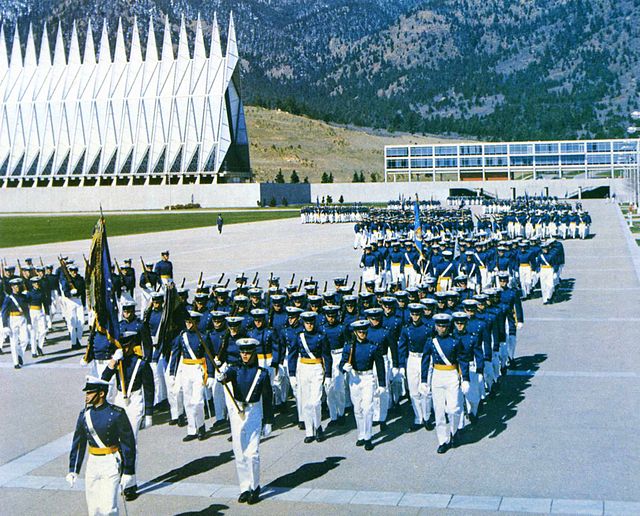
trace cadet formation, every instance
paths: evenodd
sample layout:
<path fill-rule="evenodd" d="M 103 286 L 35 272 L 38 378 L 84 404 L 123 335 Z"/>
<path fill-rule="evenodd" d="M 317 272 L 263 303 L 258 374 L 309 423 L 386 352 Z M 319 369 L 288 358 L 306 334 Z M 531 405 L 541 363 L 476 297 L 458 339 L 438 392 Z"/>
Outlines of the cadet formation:
<path fill-rule="evenodd" d="M 338 277 L 322 285 L 311 277 L 284 281 L 272 275 L 264 279 L 238 274 L 231 286 L 223 273 L 214 285 L 199 281 L 194 292 L 177 285 L 168 249 L 155 263 L 141 260 L 138 274 L 131 260 L 112 264 L 113 288 L 117 289 L 120 341 L 117 347 L 85 311 L 85 282 L 74 261 L 60 255 L 57 267 L 25 261 L 24 265 L 3 264 L 2 325 L 16 370 L 23 366 L 27 349 L 33 359 L 44 355 L 47 333 L 54 320 L 64 319 L 72 348 L 85 348 L 81 363 L 88 368 L 85 406 L 78 416 L 69 463 L 68 483 L 75 484 L 88 446 L 86 497 L 90 514 L 116 514 L 119 493 L 128 501 L 137 497 L 136 471 L 145 467 L 137 459 L 138 431 L 152 425 L 154 413 L 169 412 L 169 424 L 185 428 L 183 442 L 207 439 L 207 427 L 230 431 L 240 487 L 239 502 L 253 504 L 260 500 L 260 441 L 271 434 L 276 416 L 292 409 L 304 443 L 311 445 L 331 437 L 330 429 L 344 427 L 348 417 L 355 420 L 354 444 L 369 452 L 374 449 L 373 434 L 386 432 L 388 418 L 402 416 L 401 403 L 407 399 L 406 432 L 433 431 L 436 453 L 443 454 L 460 444 L 460 432 L 467 432 L 498 390 L 508 388 L 502 379 L 517 362 L 517 336 L 525 321 L 523 302 L 540 291 L 544 303 L 553 303 L 564 265 L 563 239 L 588 237 L 590 218 L 581 208 L 547 198 L 527 198 L 505 203 L 508 208 L 476 216 L 464 205 L 446 209 L 434 202 L 411 205 L 393 202 L 385 209 L 362 211 L 360 206 L 344 218 L 357 217 L 353 247 L 362 250 L 360 278 Z M 323 425 L 323 407 L 329 420 Z"/>

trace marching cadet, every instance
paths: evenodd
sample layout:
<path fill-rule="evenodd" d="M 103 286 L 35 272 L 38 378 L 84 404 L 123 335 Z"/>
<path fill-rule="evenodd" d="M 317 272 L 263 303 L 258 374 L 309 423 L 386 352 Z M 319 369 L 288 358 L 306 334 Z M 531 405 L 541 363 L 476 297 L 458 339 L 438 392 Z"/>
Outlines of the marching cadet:
<path fill-rule="evenodd" d="M 437 286 L 436 290 L 439 292 L 445 291 L 449 289 L 452 283 L 452 279 L 455 274 L 455 264 L 453 260 L 453 253 L 448 250 L 442 251 L 442 260 L 435 265 L 434 266 L 432 261 L 433 275 L 437 280 Z"/>
<path fill-rule="evenodd" d="M 519 277 L 522 294 L 522 299 L 527 299 L 533 287 L 533 271 L 535 267 L 535 259 L 527 243 L 522 241 L 519 245 L 519 249 L 516 254 L 516 260 L 519 265 Z"/>
<path fill-rule="evenodd" d="M 452 335 L 460 340 L 464 348 L 466 356 L 468 360 L 469 374 L 469 386 L 463 394 L 468 422 L 473 423 L 477 416 L 481 393 L 477 379 L 477 371 L 476 364 L 484 358 L 480 341 L 481 337 L 479 333 L 472 333 L 468 331 L 468 324 L 470 317 L 466 312 L 459 311 L 452 314 L 453 326 L 453 330 Z M 462 429 L 466 423 L 465 418 L 460 417 L 459 429 Z"/>
<path fill-rule="evenodd" d="M 370 323 L 364 319 L 353 322 L 350 326 L 354 333 L 355 337 L 352 342 L 344 346 L 340 363 L 340 369 L 347 373 L 354 414 L 358 431 L 356 446 L 363 446 L 366 451 L 371 451 L 374 447 L 371 441 L 373 424 L 374 398 L 376 394 L 380 396 L 386 385 L 385 369 L 381 348 L 366 337 Z"/>
<path fill-rule="evenodd" d="M 81 359 L 80 364 L 84 366 L 91 363 L 91 376 L 101 378 L 103 373 L 117 348 L 108 338 L 105 331 L 95 324 L 91 326 L 87 348 L 85 354 Z M 115 385 L 115 377 L 109 383 L 109 387 L 106 398 L 109 403 L 113 403 L 116 395 L 117 389 Z"/>
<path fill-rule="evenodd" d="M 218 287 L 214 289 L 215 295 L 215 307 L 217 311 L 222 311 L 230 313 L 232 309 L 231 302 L 229 296 L 229 289 L 222 287 Z"/>
<path fill-rule="evenodd" d="M 61 278 L 61 288 L 64 299 L 64 315 L 70 336 L 71 345 L 71 349 L 79 349 L 81 346 L 81 341 L 84 329 L 84 306 L 86 302 L 85 295 L 85 282 L 83 277 L 78 274 L 78 267 L 72 264 L 67 267 L 69 274 L 69 278 L 63 275 Z"/>
<path fill-rule="evenodd" d="M 128 258 L 124 260 L 122 268 L 123 277 L 122 278 L 122 284 L 123 290 L 131 299 L 135 299 L 134 294 L 136 282 L 135 271 L 132 265 L 132 260 Z"/>
<path fill-rule="evenodd" d="M 174 389 L 182 389 L 184 404 L 187 420 L 187 435 L 182 439 L 185 443 L 196 439 L 205 440 L 204 405 L 204 395 L 203 388 L 207 383 L 209 373 L 213 374 L 205 358 L 205 346 L 211 347 L 211 343 L 207 334 L 201 335 L 197 327 L 201 314 L 191 310 L 185 322 L 185 329 L 174 339 L 172 346 L 171 361 L 169 365 L 169 371 L 175 382 Z"/>
<path fill-rule="evenodd" d="M 260 488 L 260 459 L 259 450 L 261 433 L 264 438 L 270 436 L 273 419 L 272 402 L 271 398 L 272 392 L 268 371 L 259 366 L 256 354 L 257 340 L 249 338 L 242 338 L 237 341 L 241 361 L 228 367 L 224 372 L 220 371 L 216 373 L 217 380 L 222 383 L 229 383 L 236 403 L 228 403 L 228 407 L 235 460 L 241 493 L 237 502 L 253 504 L 259 502 Z"/>
<path fill-rule="evenodd" d="M 135 475 L 136 455 L 136 446 L 134 434 L 129 421 L 123 409 L 110 404 L 106 400 L 109 383 L 99 378 L 87 376 L 84 388 L 86 408 L 81 411 L 78 417 L 72 443 L 69 461 L 69 472 L 65 479 L 72 488 L 78 478 L 88 443 L 89 453 L 85 476 L 85 495 L 89 516 L 100 515 L 118 515 L 118 487 L 123 490 L 128 486 Z"/>
<path fill-rule="evenodd" d="M 467 299 L 462 302 L 463 308 L 468 317 L 466 325 L 466 331 L 473 335 L 479 336 L 476 344 L 479 348 L 474 350 L 474 359 L 470 364 L 470 389 L 476 389 L 481 399 L 484 399 L 486 393 L 484 379 L 485 362 L 490 363 L 492 351 L 491 346 L 491 336 L 488 327 L 484 321 L 477 317 L 477 309 L 478 301 L 475 299 Z M 491 385 L 493 382 L 493 368 L 489 366 L 491 377 Z M 471 422 L 475 418 L 470 415 Z"/>
<path fill-rule="evenodd" d="M 156 407 L 167 402 L 167 389 L 165 377 L 167 362 L 165 354 L 165 343 L 160 341 L 160 329 L 163 312 L 164 295 L 160 292 L 153 292 L 150 297 L 151 299 L 151 304 L 144 312 L 143 321 L 147 326 L 152 347 L 150 365 L 154 381 L 154 406 Z"/>
<path fill-rule="evenodd" d="M 44 279 L 47 285 L 46 289 L 49 294 L 49 308 L 47 318 L 48 329 L 52 329 L 53 317 L 60 312 L 59 300 L 60 296 L 58 277 L 53 273 L 54 267 L 52 264 L 47 264 L 45 267 Z"/>
<path fill-rule="evenodd" d="M 488 335 L 488 341 L 483 343 L 484 357 L 484 368 L 485 396 L 490 396 L 495 392 L 493 387 L 499 379 L 494 366 L 495 360 L 493 356 L 496 345 L 499 340 L 498 326 L 495 315 L 486 309 L 489 295 L 483 294 L 478 294 L 472 298 L 477 301 L 476 308 L 476 317 L 485 324 Z"/>
<path fill-rule="evenodd" d="M 411 240 L 405 240 L 405 249 L 403 259 L 403 269 L 405 284 L 407 287 L 417 285 L 420 275 L 421 277 L 420 253 Z"/>
<path fill-rule="evenodd" d="M 387 377 L 387 388 L 389 392 L 389 410 L 392 410 L 405 394 L 405 384 L 403 376 L 399 374 L 399 365 L 397 345 L 403 324 L 401 318 L 396 310 L 397 304 L 396 298 L 389 296 L 385 296 L 380 299 L 380 303 L 384 312 L 382 322 L 383 326 L 389 334 L 389 341 L 391 345 L 388 354 L 384 357 L 385 361 L 385 370 L 389 373 Z"/>
<path fill-rule="evenodd" d="M 539 274 L 541 291 L 543 304 L 548 304 L 552 302 L 555 288 L 555 282 L 557 267 L 557 260 L 556 255 L 553 250 L 551 250 L 549 243 L 545 242 L 541 245 L 541 253 L 538 255 L 537 264 L 539 268 Z"/>
<path fill-rule="evenodd" d="M 500 293 L 500 302 L 508 307 L 506 314 L 508 330 L 507 341 L 507 358 L 506 356 L 507 365 L 511 365 L 515 357 L 515 353 L 517 342 L 517 331 L 523 327 L 524 319 L 521 298 L 518 290 L 508 287 L 509 279 L 509 274 L 504 272 L 498 274 Z"/>
<path fill-rule="evenodd" d="M 140 302 L 141 312 L 145 313 L 152 300 L 153 293 L 158 290 L 158 288 L 160 281 L 158 274 L 153 271 L 153 263 L 151 262 L 143 263 L 144 269 L 141 274 L 139 279 L 140 295 Z"/>
<path fill-rule="evenodd" d="M 166 250 L 161 252 L 161 260 L 156 263 L 154 268 L 154 272 L 158 275 L 162 284 L 165 285 L 168 283 L 173 281 L 173 265 L 169 258 L 170 254 L 168 250 Z"/>
<path fill-rule="evenodd" d="M 448 314 L 436 314 L 434 318 L 435 328 L 435 335 L 427 341 L 422 358 L 422 382 L 420 386 L 420 392 L 425 396 L 430 389 L 432 394 L 436 421 L 436 433 L 439 445 L 437 452 L 442 454 L 455 445 L 455 437 L 459 424 L 462 411 L 462 394 L 469 393 L 469 370 L 468 366 L 469 358 L 461 341 L 450 334 L 450 328 L 452 317 Z M 430 365 L 433 365 L 431 378 L 429 378 Z M 461 385 L 458 369 L 462 377 Z"/>
<path fill-rule="evenodd" d="M 430 322 L 425 322 L 422 317 L 424 305 L 412 302 L 409 306 L 409 322 L 402 328 L 398 343 L 398 358 L 400 367 L 399 374 L 406 378 L 410 397 L 414 413 L 414 421 L 409 431 L 416 431 L 423 425 L 428 430 L 433 430 L 433 425 L 431 418 L 432 403 L 430 390 L 419 389 L 425 371 L 422 371 L 423 352 L 433 334 L 433 327 Z M 426 381 L 428 387 L 430 382 Z M 426 370 L 427 374 L 431 372 Z"/>
<path fill-rule="evenodd" d="M 344 382 L 344 376 L 341 372 L 340 367 L 340 362 L 345 345 L 346 337 L 345 327 L 339 321 L 339 315 L 340 307 L 336 305 L 328 305 L 324 307 L 325 321 L 323 330 L 328 339 L 332 357 L 332 367 L 331 382 L 328 388 L 325 388 L 327 404 L 329 410 L 330 420 L 326 427 L 331 427 L 337 424 L 344 425 L 345 399 L 346 394 Z"/>
<path fill-rule="evenodd" d="M 332 357 L 328 339 L 316 324 L 317 312 L 308 311 L 300 314 L 304 328 L 293 342 L 289 350 L 288 360 L 290 380 L 293 389 L 299 386 L 300 403 L 302 404 L 306 436 L 303 442 L 310 443 L 316 440 L 320 441 L 324 440 L 324 435 L 321 425 L 321 405 L 323 385 L 327 388 L 331 387 Z"/>
<path fill-rule="evenodd" d="M 365 311 L 365 315 L 369 323 L 367 337 L 369 341 L 378 347 L 381 356 L 385 379 L 389 378 L 389 367 L 386 359 L 388 355 L 398 342 L 392 344 L 389 334 L 382 323 L 384 310 L 376 306 Z M 373 425 L 380 425 L 380 430 L 386 430 L 386 424 L 387 416 L 390 400 L 390 395 L 387 386 L 378 384 L 375 390 L 373 400 Z M 376 364 L 373 371 L 375 375 L 378 373 Z"/>
<path fill-rule="evenodd" d="M 23 280 L 18 277 L 10 279 L 10 291 L 5 298 L 2 305 L 2 319 L 4 331 L 9 336 L 11 353 L 14 366 L 15 369 L 20 369 L 23 364 L 23 359 L 24 351 L 27 347 L 29 343 L 29 336 L 30 312 L 27 298 L 22 291 L 22 284 Z"/>
<path fill-rule="evenodd" d="M 282 376 L 279 371 L 279 364 L 281 360 L 282 352 L 282 344 L 279 336 L 275 330 L 268 328 L 266 319 L 268 314 L 267 310 L 260 308 L 251 309 L 251 315 L 253 319 L 253 327 L 247 331 L 247 337 L 255 339 L 258 343 L 256 352 L 259 366 L 268 371 L 273 391 L 273 402 L 276 406 L 280 405 L 286 401 L 284 397 L 285 393 L 281 391 L 282 381 Z"/>
<path fill-rule="evenodd" d="M 211 351 L 214 356 L 214 361 L 217 368 L 221 368 L 222 364 L 220 357 L 225 348 L 227 348 L 229 337 L 229 333 L 225 318 L 228 316 L 228 312 L 222 311 L 212 311 L 212 328 L 209 333 L 208 336 L 212 346 Z M 207 379 L 207 389 L 210 393 L 205 396 L 210 402 L 209 410 L 210 414 L 215 414 L 215 421 L 213 429 L 223 424 L 226 418 L 226 406 L 224 389 L 221 383 L 215 377 Z"/>
<path fill-rule="evenodd" d="M 390 281 L 402 284 L 404 275 L 402 266 L 404 259 L 404 252 L 400 248 L 400 243 L 394 238 L 391 242 L 391 249 L 387 255 L 387 268 L 390 272 Z"/>
<path fill-rule="evenodd" d="M 41 280 L 37 277 L 33 277 L 30 281 L 32 285 L 32 289 L 26 293 L 26 297 L 29 307 L 29 316 L 31 323 L 30 333 L 31 351 L 32 357 L 36 358 L 40 355 L 44 354 L 43 348 L 47 330 L 47 325 L 45 311 L 46 302 L 44 293 L 41 287 Z"/>
<path fill-rule="evenodd" d="M 299 334 L 303 329 L 300 319 L 300 314 L 304 311 L 298 307 L 288 306 L 285 309 L 288 318 L 287 323 L 283 329 L 281 335 L 283 342 L 283 358 L 281 365 L 289 378 L 289 382 L 296 402 L 298 428 L 304 430 L 303 413 L 303 408 L 300 397 L 299 387 L 296 382 L 291 383 L 291 375 L 289 368 L 288 359 L 284 359 L 284 357 L 288 357 L 294 343 L 297 339 Z"/>

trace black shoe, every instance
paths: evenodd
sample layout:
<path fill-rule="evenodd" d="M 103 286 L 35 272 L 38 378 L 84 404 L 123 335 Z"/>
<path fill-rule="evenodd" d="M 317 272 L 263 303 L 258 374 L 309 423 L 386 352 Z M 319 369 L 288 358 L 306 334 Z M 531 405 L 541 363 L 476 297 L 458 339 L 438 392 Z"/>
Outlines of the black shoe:
<path fill-rule="evenodd" d="M 238 502 L 241 503 L 245 503 L 249 500 L 251 493 L 251 491 L 244 491 L 246 492 L 242 492 L 238 498 Z"/>
<path fill-rule="evenodd" d="M 24 365 L 24 362 L 22 357 L 20 356 L 18 356 L 18 361 L 20 366 Z"/>
<path fill-rule="evenodd" d="M 183 427 L 187 426 L 187 419 L 185 415 L 183 414 L 181 415 L 180 415 L 178 419 L 178 423 L 177 423 L 179 427 Z"/>
<path fill-rule="evenodd" d="M 42 348 L 38 347 L 37 349 L 39 357 L 40 356 L 44 356 L 44 352 Z"/>
<path fill-rule="evenodd" d="M 450 448 L 456 448 L 460 443 L 460 437 L 459 430 L 457 433 L 451 436 L 449 443 Z"/>
<path fill-rule="evenodd" d="M 365 440 L 364 439 L 360 439 L 356 441 L 356 446 L 360 447 L 364 445 L 365 444 Z"/>
<path fill-rule="evenodd" d="M 172 426 L 173 426 L 177 425 L 179 420 L 177 419 L 171 419 L 168 424 Z"/>
<path fill-rule="evenodd" d="M 39 356 L 37 352 L 32 354 L 32 358 L 38 358 Z"/>
<path fill-rule="evenodd" d="M 435 421 L 433 417 L 431 417 L 424 423 L 424 427 L 427 431 L 431 431 L 435 429 Z"/>
<path fill-rule="evenodd" d="M 386 431 L 387 427 L 387 423 L 385 422 L 381 422 L 380 425 L 380 430 L 382 431 Z"/>
<path fill-rule="evenodd" d="M 339 425 L 342 426 L 346 423 L 346 419 L 345 415 L 342 415 L 338 417 L 338 421 L 337 419 Z"/>
<path fill-rule="evenodd" d="M 71 346 L 71 350 L 77 350 L 81 348 L 81 345 L 79 343 L 75 343 Z"/>
<path fill-rule="evenodd" d="M 304 443 L 307 444 L 312 443 L 315 439 L 315 437 L 313 436 L 308 436 L 304 438 Z"/>
<path fill-rule="evenodd" d="M 198 434 L 189 434 L 183 438 L 183 442 L 189 442 L 198 439 Z"/>
<path fill-rule="evenodd" d="M 205 440 L 206 431 L 204 425 L 199 428 L 197 435 L 198 440 L 202 441 Z"/>
<path fill-rule="evenodd" d="M 301 430 L 305 430 L 305 423 L 303 422 L 298 422 L 298 428 Z"/>
<path fill-rule="evenodd" d="M 324 432 L 321 426 L 316 429 L 316 439 L 319 443 L 320 442 L 324 441 Z"/>
<path fill-rule="evenodd" d="M 13 366 L 15 367 L 13 368 L 17 369 L 21 369 L 21 365 L 19 364 L 17 364 Z"/>
<path fill-rule="evenodd" d="M 366 451 L 370 451 L 374 449 L 374 445 L 372 444 L 371 440 L 365 440 L 364 447 L 364 448 Z"/>
<path fill-rule="evenodd" d="M 380 425 L 381 424 L 380 421 L 373 421 L 372 426 L 375 427 Z"/>
<path fill-rule="evenodd" d="M 327 428 L 331 428 L 337 425 L 338 424 L 338 420 L 337 419 L 335 420 L 330 420 L 327 424 Z"/>
<path fill-rule="evenodd" d="M 210 414 L 209 408 L 206 402 L 205 401 L 204 408 L 204 417 L 205 419 L 209 419 L 211 417 Z"/>
<path fill-rule="evenodd" d="M 447 452 L 450 446 L 449 443 L 444 443 L 437 448 L 437 453 L 439 454 L 443 454 Z"/>
<path fill-rule="evenodd" d="M 248 500 L 248 504 L 251 505 L 255 504 L 259 502 L 260 488 L 260 486 L 257 487 L 252 491 Z"/>
<path fill-rule="evenodd" d="M 215 429 L 220 428 L 220 427 L 225 425 L 226 421 L 227 420 L 218 420 L 217 422 L 216 420 L 212 426 L 212 429 Z"/>
<path fill-rule="evenodd" d="M 408 429 L 409 432 L 414 432 L 420 429 L 422 425 L 414 423 L 410 425 Z"/>
<path fill-rule="evenodd" d="M 137 490 L 137 486 L 132 486 L 125 489 L 124 490 L 123 494 L 126 501 L 132 501 L 136 499 L 138 495 Z"/>

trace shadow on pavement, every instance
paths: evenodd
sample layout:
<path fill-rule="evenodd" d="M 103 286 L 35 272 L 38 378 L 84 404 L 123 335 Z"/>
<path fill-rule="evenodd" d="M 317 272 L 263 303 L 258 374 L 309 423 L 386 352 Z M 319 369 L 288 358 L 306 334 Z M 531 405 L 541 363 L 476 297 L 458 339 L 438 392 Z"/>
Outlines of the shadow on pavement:
<path fill-rule="evenodd" d="M 550 304 L 562 303 L 568 301 L 572 298 L 572 294 L 575 286 L 575 278 L 567 278 L 561 280 L 555 291 Z"/>
<path fill-rule="evenodd" d="M 547 355 L 542 353 L 529 356 L 523 356 L 516 359 L 516 367 L 513 371 L 531 371 L 531 375 L 523 376 L 509 375 L 502 377 L 496 392 L 481 405 L 477 422 L 460 432 L 459 445 L 464 445 L 478 442 L 485 438 L 495 438 L 507 429 L 508 423 L 517 414 L 518 404 L 524 400 L 526 389 L 530 388 L 533 375 L 540 367 L 541 363 L 547 359 Z"/>
<path fill-rule="evenodd" d="M 175 483 L 199 474 L 204 473 L 233 460 L 233 452 L 230 450 L 215 456 L 207 456 L 196 459 L 180 467 L 169 471 L 141 485 L 139 489 L 140 494 L 153 491 L 163 486 L 163 483 Z"/>
<path fill-rule="evenodd" d="M 213 516 L 220 515 L 224 514 L 224 511 L 229 509 L 229 506 L 221 504 L 213 504 L 199 511 L 195 511 L 183 512 L 176 514 L 176 516 Z"/>
<path fill-rule="evenodd" d="M 77 350 L 72 350 L 68 349 L 55 352 L 51 353 L 46 353 L 43 358 L 36 359 L 33 363 L 36 364 L 45 364 L 52 363 L 72 358 L 84 356 L 85 352 L 85 348 Z M 58 356 L 51 356 L 53 355 L 60 355 Z"/>
<path fill-rule="evenodd" d="M 268 498 L 279 493 L 282 490 L 277 488 L 286 488 L 291 489 L 318 478 L 339 466 L 341 461 L 346 459 L 342 456 L 330 456 L 319 462 L 313 462 L 304 464 L 294 471 L 278 477 L 266 486 L 263 492 L 264 498 Z"/>

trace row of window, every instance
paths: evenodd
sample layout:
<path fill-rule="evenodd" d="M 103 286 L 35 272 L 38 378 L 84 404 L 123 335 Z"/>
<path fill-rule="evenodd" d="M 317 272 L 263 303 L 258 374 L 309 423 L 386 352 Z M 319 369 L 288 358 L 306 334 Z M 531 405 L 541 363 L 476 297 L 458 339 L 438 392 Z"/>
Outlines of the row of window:
<path fill-rule="evenodd" d="M 589 142 L 537 143 L 523 143 L 501 144 L 434 146 L 400 147 L 390 147 L 386 149 L 386 157 L 395 157 L 453 156 L 483 155 L 483 149 L 485 155 L 504 155 L 508 154 L 515 155 L 552 154 L 593 153 L 618 151 L 637 152 L 638 141 L 590 141 Z"/>
<path fill-rule="evenodd" d="M 483 161 L 485 167 L 522 166 L 575 165 L 605 165 L 618 164 L 627 165 L 636 164 L 638 155 L 632 154 L 579 154 L 570 154 L 568 155 L 515 156 L 508 157 L 504 156 L 484 157 L 436 158 L 387 159 L 387 169 L 404 169 L 409 168 L 409 160 L 412 168 L 418 169 L 423 168 L 450 168 L 455 167 L 466 168 L 483 167 Z"/>

